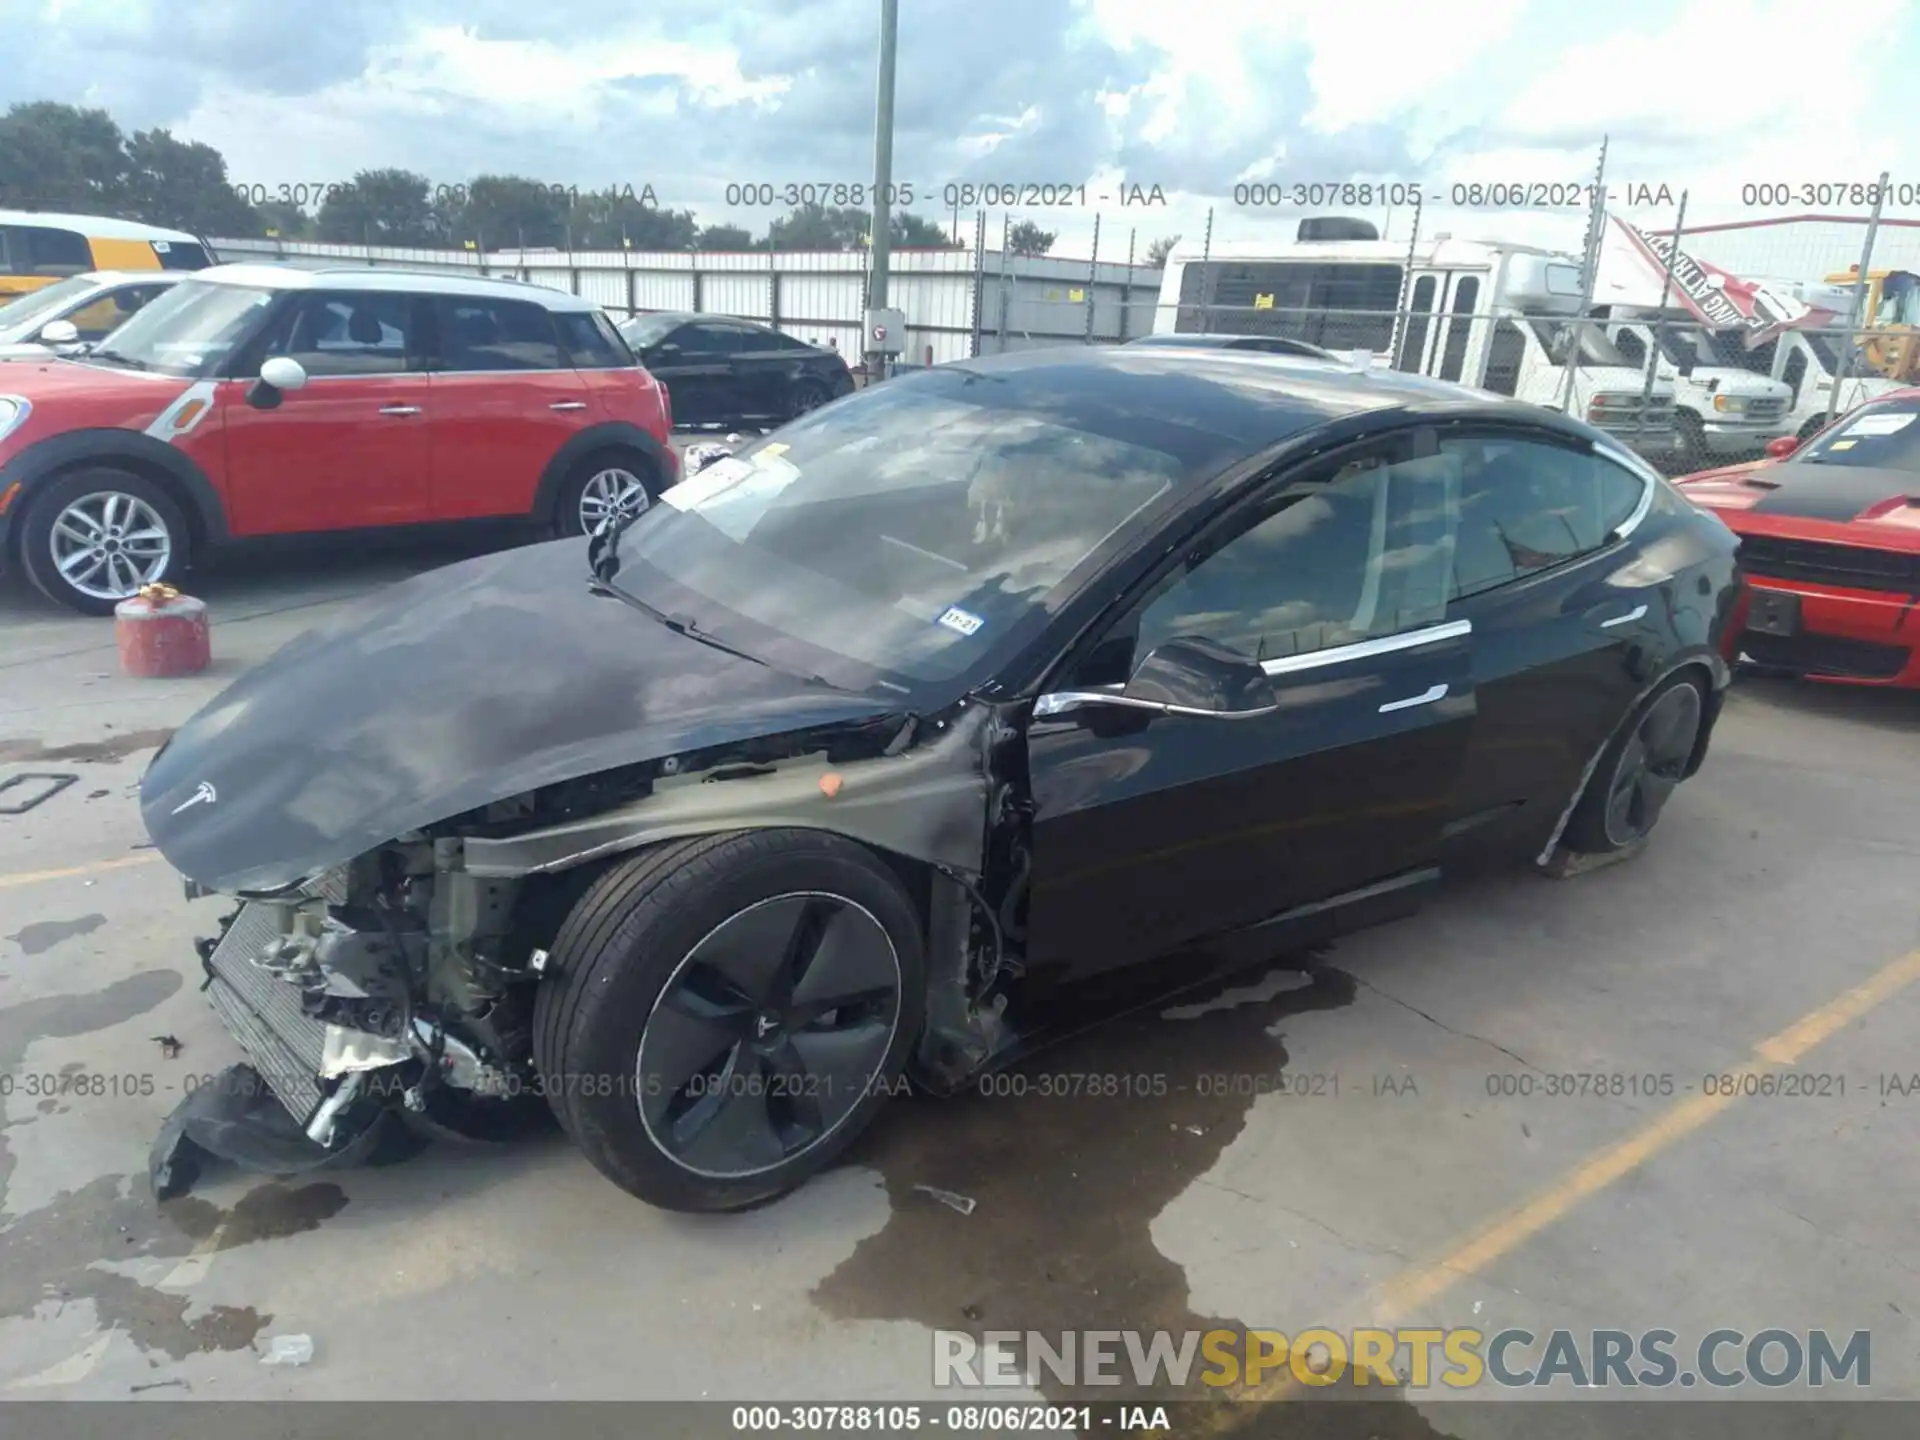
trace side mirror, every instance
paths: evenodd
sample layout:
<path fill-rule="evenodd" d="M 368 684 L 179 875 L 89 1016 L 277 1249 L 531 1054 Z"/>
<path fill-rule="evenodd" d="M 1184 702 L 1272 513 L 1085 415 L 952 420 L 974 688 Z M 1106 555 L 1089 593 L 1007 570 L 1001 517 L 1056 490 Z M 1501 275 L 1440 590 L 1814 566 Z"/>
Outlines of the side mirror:
<path fill-rule="evenodd" d="M 1269 709 L 1276 703 L 1271 681 L 1260 664 L 1237 651 L 1200 637 L 1180 636 L 1162 643 L 1142 658 L 1123 690 L 1124 695 L 1185 710 L 1195 710 L 1224 715 Z"/>
<path fill-rule="evenodd" d="M 1188 715 L 1203 718 L 1233 719 L 1268 713 L 1279 703 L 1271 681 L 1259 663 L 1238 652 L 1199 637 L 1177 637 L 1158 646 L 1142 659 L 1125 687 L 1059 691 L 1040 696 L 1034 704 L 1035 719 L 1077 711 L 1108 712 L 1116 719 L 1128 711 Z"/>
<path fill-rule="evenodd" d="M 300 363 L 287 357 L 277 356 L 268 359 L 262 364 L 259 376 L 247 393 L 247 402 L 257 409 L 276 409 L 285 393 L 303 388 L 309 378 Z"/>
<path fill-rule="evenodd" d="M 40 342 L 52 347 L 64 347 L 78 344 L 82 338 L 78 329 L 70 320 L 60 319 L 48 322 L 37 334 Z"/>
<path fill-rule="evenodd" d="M 1797 436 L 1788 435 L 1775 438 L 1766 444 L 1765 453 L 1771 458 L 1784 459 L 1797 451 L 1800 446 L 1800 441 Z"/>

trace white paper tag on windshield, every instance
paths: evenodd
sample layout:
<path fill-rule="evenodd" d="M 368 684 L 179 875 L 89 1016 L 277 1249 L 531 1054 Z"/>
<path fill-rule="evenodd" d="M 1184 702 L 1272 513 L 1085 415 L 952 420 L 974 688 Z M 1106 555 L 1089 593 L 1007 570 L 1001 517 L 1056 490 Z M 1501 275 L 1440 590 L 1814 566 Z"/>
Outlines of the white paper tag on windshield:
<path fill-rule="evenodd" d="M 753 465 L 736 457 L 727 457 L 717 461 L 665 490 L 661 497 L 664 502 L 682 510 L 691 509 L 745 479 L 753 473 Z"/>
<path fill-rule="evenodd" d="M 1879 412 L 1860 416 L 1845 428 L 1842 434 L 1858 436 L 1882 436 L 1898 432 L 1912 423 L 1915 418 L 1914 412 Z"/>

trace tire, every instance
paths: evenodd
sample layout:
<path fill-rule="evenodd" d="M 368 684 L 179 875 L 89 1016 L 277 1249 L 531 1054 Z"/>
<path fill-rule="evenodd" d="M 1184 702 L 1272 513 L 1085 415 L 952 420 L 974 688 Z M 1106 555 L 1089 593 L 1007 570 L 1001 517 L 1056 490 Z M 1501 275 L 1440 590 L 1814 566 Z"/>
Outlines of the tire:
<path fill-rule="evenodd" d="M 787 1193 L 830 1163 L 862 1130 L 900 1078 L 924 1014 L 924 962 L 919 915 L 897 877 L 868 850 L 838 835 L 805 829 L 767 829 L 668 842 L 616 865 L 591 885 L 559 928 L 534 1010 L 534 1058 L 550 1103 L 566 1132 L 605 1176 L 644 1201 L 669 1210 L 705 1212 L 741 1209 Z M 820 1014 L 822 977 L 843 982 L 832 993 L 861 997 Z"/>
<path fill-rule="evenodd" d="M 1688 472 L 1709 468 L 1713 465 L 1714 459 L 1707 450 L 1703 422 L 1698 416 L 1688 411 L 1681 411 L 1676 414 L 1675 424 L 1682 462 Z"/>
<path fill-rule="evenodd" d="M 185 571 L 190 557 L 190 530 L 184 511 L 162 487 L 141 475 L 111 465 L 80 467 L 56 479 L 34 496 L 23 521 L 20 552 L 23 568 L 38 589 L 57 603 L 89 615 L 111 615 L 116 605 L 150 583 L 171 583 Z M 76 558 L 86 552 L 78 542 L 82 535 L 100 533 L 103 527 L 110 531 L 94 552 L 105 569 Z"/>
<path fill-rule="evenodd" d="M 1706 722 L 1706 697 L 1700 680 L 1681 674 L 1663 683 L 1641 703 L 1604 752 L 1567 826 L 1563 843 L 1570 849 L 1586 855 L 1611 855 L 1638 845 L 1651 833 L 1668 798 L 1680 780 Z"/>
<path fill-rule="evenodd" d="M 661 482 L 651 462 L 633 451 L 601 451 L 585 458 L 570 472 L 557 497 L 551 525 L 556 536 L 563 538 L 587 534 L 596 522 L 586 512 L 604 518 L 612 501 L 632 505 L 634 492 L 644 499 L 633 512 L 640 513 L 660 498 Z"/>
<path fill-rule="evenodd" d="M 789 418 L 797 418 L 828 403 L 834 398 L 825 385 L 813 380 L 803 380 L 795 386 L 790 398 Z"/>

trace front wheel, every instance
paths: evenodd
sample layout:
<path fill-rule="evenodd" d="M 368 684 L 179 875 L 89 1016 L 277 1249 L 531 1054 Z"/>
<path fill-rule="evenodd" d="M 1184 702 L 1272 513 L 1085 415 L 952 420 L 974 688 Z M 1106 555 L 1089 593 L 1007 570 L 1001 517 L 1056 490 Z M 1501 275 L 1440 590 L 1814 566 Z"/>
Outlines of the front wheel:
<path fill-rule="evenodd" d="M 658 497 L 659 486 L 650 464 L 638 457 L 616 452 L 590 456 L 572 471 L 559 496 L 553 520 L 554 532 L 561 538 L 591 534 L 612 521 L 631 519 L 644 512 Z"/>
<path fill-rule="evenodd" d="M 686 1211 L 732 1211 L 785 1193 L 833 1161 L 898 1085 L 924 1012 L 924 960 L 917 912 L 897 877 L 869 851 L 841 836 L 804 829 L 768 829 L 673 842 L 642 852 L 601 876 L 568 914 L 552 947 L 535 1014 L 535 1062 L 561 1124 L 599 1170 L 631 1193 L 663 1208 Z"/>
<path fill-rule="evenodd" d="M 88 615 L 111 615 L 119 602 L 137 594 L 145 585 L 172 582 L 184 571 L 188 558 L 188 525 L 181 509 L 161 486 L 138 474 L 108 466 L 82 468 L 56 479 L 32 501 L 25 518 L 21 540 L 22 566 L 37 588 L 57 602 Z"/>
<path fill-rule="evenodd" d="M 1687 675 L 1671 679 L 1649 696 L 1603 755 L 1569 823 L 1565 843 L 1570 850 L 1589 855 L 1611 855 L 1628 849 L 1648 837 L 1691 759 L 1705 720 L 1705 697 L 1700 682 Z"/>

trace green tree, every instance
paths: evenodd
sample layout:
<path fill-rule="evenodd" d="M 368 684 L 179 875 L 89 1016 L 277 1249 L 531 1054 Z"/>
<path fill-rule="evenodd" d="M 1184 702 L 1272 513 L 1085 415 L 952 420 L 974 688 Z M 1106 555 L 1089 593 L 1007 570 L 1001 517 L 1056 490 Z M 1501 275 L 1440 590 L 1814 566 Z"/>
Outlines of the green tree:
<path fill-rule="evenodd" d="M 568 222 L 575 249 L 688 250 L 697 244 L 698 226 L 691 210 L 663 210 L 652 202 L 650 189 L 637 195 L 628 188 L 617 191 L 583 193 L 574 197 Z"/>
<path fill-rule="evenodd" d="M 201 142 L 182 142 L 165 128 L 136 132 L 125 145 L 128 162 L 127 209 L 131 216 L 151 224 L 177 228 L 208 236 L 258 236 L 265 227 L 254 207 L 238 194 L 228 178 L 226 163 L 219 151 Z"/>
<path fill-rule="evenodd" d="M 1172 250 L 1180 241 L 1181 236 L 1177 234 L 1153 240 L 1148 249 L 1145 264 L 1153 268 L 1164 268 Z"/>
<path fill-rule="evenodd" d="M 1008 249 L 1012 254 L 1022 256 L 1042 256 L 1047 254 L 1057 239 L 1057 233 L 1043 230 L 1033 221 L 1022 221 L 1013 225 L 1008 234 Z"/>
<path fill-rule="evenodd" d="M 872 213 L 856 207 L 832 207 L 811 203 L 797 206 L 786 216 L 770 223 L 765 245 L 774 250 L 855 250 L 865 248 Z"/>
<path fill-rule="evenodd" d="M 746 228 L 731 224 L 718 224 L 705 227 L 698 233 L 697 248 L 703 251 L 745 251 L 763 247 Z"/>
<path fill-rule="evenodd" d="M 312 237 L 314 230 L 314 219 L 305 209 L 288 202 L 271 201 L 255 207 L 260 220 L 260 233 L 277 232 L 277 238 L 285 240 L 304 240 Z"/>
<path fill-rule="evenodd" d="M 944 249 L 950 250 L 964 248 L 961 243 L 953 239 L 941 225 L 922 217 L 899 211 L 890 217 L 890 243 L 897 247 Z"/>
<path fill-rule="evenodd" d="M 104 109 L 84 109 L 52 100 L 13 104 L 0 119 L 0 206 L 109 215 L 121 214 L 127 198 L 128 161 L 122 131 Z"/>
<path fill-rule="evenodd" d="M 557 247 L 567 242 L 570 199 L 565 191 L 524 176 L 482 175 L 474 177 L 465 187 L 463 212 L 460 218 L 460 238 L 479 238 L 489 249 Z"/>
<path fill-rule="evenodd" d="M 444 243 L 450 238 L 442 228 L 444 218 L 433 202 L 428 178 L 399 168 L 359 171 L 349 185 L 330 190 L 316 218 L 319 239 L 337 243 L 409 246 L 429 246 Z"/>

